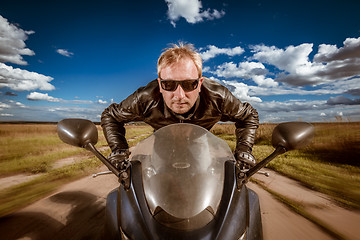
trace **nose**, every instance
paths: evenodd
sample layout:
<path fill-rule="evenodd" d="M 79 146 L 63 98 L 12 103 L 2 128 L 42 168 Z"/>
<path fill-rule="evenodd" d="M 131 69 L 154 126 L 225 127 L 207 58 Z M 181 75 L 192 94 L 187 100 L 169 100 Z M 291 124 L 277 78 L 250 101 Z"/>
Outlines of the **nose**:
<path fill-rule="evenodd" d="M 185 92 L 182 88 L 180 84 L 174 92 L 174 97 L 180 100 L 184 98 L 185 96 Z"/>

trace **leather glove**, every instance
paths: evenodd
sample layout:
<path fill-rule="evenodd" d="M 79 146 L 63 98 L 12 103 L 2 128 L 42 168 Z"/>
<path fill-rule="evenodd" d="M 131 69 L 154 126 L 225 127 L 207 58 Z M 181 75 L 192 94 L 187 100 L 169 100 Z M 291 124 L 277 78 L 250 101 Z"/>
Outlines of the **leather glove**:
<path fill-rule="evenodd" d="M 251 153 L 247 152 L 240 151 L 236 151 L 235 154 L 235 158 L 237 162 L 237 163 L 242 164 L 246 164 L 251 166 L 251 167 L 255 166 L 256 162 L 255 158 L 254 157 Z"/>
<path fill-rule="evenodd" d="M 128 159 L 129 159 L 130 153 L 131 152 L 127 149 L 123 149 L 112 152 L 108 157 L 108 159 L 112 165 L 116 167 L 116 168 L 120 170 L 124 170 L 126 168 Z"/>

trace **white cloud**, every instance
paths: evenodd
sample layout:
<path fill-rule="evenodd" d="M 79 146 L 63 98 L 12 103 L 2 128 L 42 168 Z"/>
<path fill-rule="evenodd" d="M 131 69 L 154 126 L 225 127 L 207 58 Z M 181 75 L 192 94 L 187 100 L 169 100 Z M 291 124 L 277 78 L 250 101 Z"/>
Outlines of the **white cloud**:
<path fill-rule="evenodd" d="M 262 100 L 258 97 L 253 97 L 249 95 L 249 86 L 246 85 L 246 84 L 234 81 L 228 81 L 222 80 L 224 81 L 220 81 L 221 83 L 230 89 L 230 90 L 234 95 L 236 97 L 242 101 L 257 102 L 262 102 Z M 218 79 L 217 81 L 219 81 Z"/>
<path fill-rule="evenodd" d="M 308 100 L 304 99 L 290 99 L 287 101 L 292 102 L 304 102 Z"/>
<path fill-rule="evenodd" d="M 92 104 L 93 102 L 94 101 L 86 100 L 63 100 L 61 101 L 65 103 L 80 104 Z"/>
<path fill-rule="evenodd" d="M 16 102 L 12 100 L 9 100 L 8 102 L 16 106 L 16 107 L 25 108 L 26 108 L 26 106 L 20 102 Z"/>
<path fill-rule="evenodd" d="M 93 102 L 94 101 L 84 100 L 65 100 L 61 98 L 56 98 L 48 95 L 48 93 L 45 93 L 33 92 L 27 95 L 27 99 L 33 101 L 38 101 L 57 102 L 63 103 L 78 104 L 92 104 Z"/>
<path fill-rule="evenodd" d="M 327 102 L 328 105 L 360 105 L 360 99 L 351 99 L 347 98 L 342 95 L 337 95 L 339 96 L 331 97 L 329 98 Z"/>
<path fill-rule="evenodd" d="M 5 113 L 3 112 L 0 113 L 0 117 L 5 117 L 7 121 L 8 120 L 12 120 L 8 118 L 10 117 L 12 117 L 15 115 L 12 113 L 15 109 L 16 112 L 16 110 L 21 108 L 22 109 L 26 109 L 27 107 L 23 104 L 19 102 L 16 102 L 12 100 L 9 100 L 8 102 L 9 104 L 1 102 L 0 103 L 0 111 L 4 111 L 6 108 L 6 112 Z"/>
<path fill-rule="evenodd" d="M 240 54 L 244 53 L 244 49 L 238 46 L 233 48 L 219 48 L 213 45 L 210 45 L 206 47 L 209 49 L 204 52 L 200 53 L 202 57 L 203 61 L 206 61 L 217 56 L 217 55 L 224 54 L 229 56 L 242 55 Z"/>
<path fill-rule="evenodd" d="M 45 93 L 33 92 L 28 95 L 27 94 L 27 99 L 33 101 L 41 101 L 56 102 L 60 102 L 61 100 L 48 95 L 48 93 Z"/>
<path fill-rule="evenodd" d="M 88 119 L 92 121 L 100 121 L 100 117 L 96 116 L 101 114 L 104 109 L 102 105 L 94 104 L 88 106 L 65 106 L 57 105 L 56 107 L 52 105 L 40 105 L 28 106 L 27 108 L 15 109 L 7 109 L 4 113 L 13 115 L 3 116 L 3 118 L 0 114 L 0 119 L 7 121 L 52 121 L 57 122 L 65 118 L 79 118 Z"/>
<path fill-rule="evenodd" d="M 275 87 L 279 84 L 272 79 L 264 76 L 269 72 L 262 63 L 256 62 L 241 62 L 237 65 L 232 62 L 227 62 L 222 64 L 217 67 L 216 71 L 212 72 L 219 77 L 230 78 L 234 78 L 251 79 L 260 86 Z"/>
<path fill-rule="evenodd" d="M 299 120 L 312 122 L 317 121 L 332 121 L 336 120 L 336 116 L 339 116 L 338 112 L 341 112 L 343 117 L 347 119 L 358 121 L 360 118 L 360 108 L 356 105 L 342 105 L 336 106 L 327 104 L 327 101 L 317 100 L 309 100 L 305 101 L 265 101 L 260 103 L 256 102 L 252 103 L 259 113 L 261 122 L 278 122 Z"/>
<path fill-rule="evenodd" d="M 344 41 L 344 47 L 339 49 L 333 45 L 319 45 L 319 52 L 315 55 L 313 63 L 310 61 L 309 56 L 313 49 L 313 44 L 302 44 L 298 46 L 290 46 L 284 49 L 279 49 L 274 46 L 270 47 L 262 45 L 252 46 L 254 54 L 251 59 L 255 59 L 261 62 L 274 66 L 282 71 L 275 80 L 276 81 L 287 83 L 296 86 L 312 85 L 314 86 L 336 81 L 349 79 L 360 75 L 360 38 L 349 38 Z"/>
<path fill-rule="evenodd" d="M 271 88 L 264 86 L 249 86 L 249 94 L 256 96 L 264 96 L 287 95 L 309 95 L 340 94 L 349 93 L 353 89 L 359 88 L 360 78 L 354 78 L 352 79 L 348 79 L 336 81 L 329 82 L 322 85 L 321 88 L 317 88 L 311 89 L 313 88 L 306 89 L 303 87 L 295 87 L 287 85 L 280 85 L 276 87 L 271 87 Z"/>
<path fill-rule="evenodd" d="M 218 77 L 228 79 L 234 79 L 231 81 L 221 81 L 217 80 L 229 88 L 232 93 L 242 101 L 249 101 L 259 111 L 261 122 L 275 122 L 299 120 L 310 121 L 333 121 L 340 116 L 347 119 L 356 120 L 360 120 L 360 110 L 358 107 L 360 100 L 355 98 L 351 99 L 340 94 L 351 94 L 354 96 L 360 96 L 359 80 L 360 70 L 359 65 L 360 57 L 342 59 L 334 59 L 334 56 L 340 56 L 339 51 L 343 51 L 342 48 L 335 54 L 332 55 L 332 60 L 326 60 L 329 62 L 318 62 L 309 60 L 309 55 L 312 51 L 312 44 L 302 44 L 298 46 L 292 46 L 282 49 L 260 45 L 252 47 L 254 53 L 252 57 L 247 58 L 247 60 L 256 60 L 260 62 L 250 61 L 246 61 L 236 64 L 232 62 L 226 62 L 218 65 L 213 72 L 209 66 L 205 68 L 206 72 Z M 292 99 L 285 101 L 264 101 L 258 96 L 272 96 L 275 95 L 289 95 Z M 321 96 L 321 95 L 339 95 L 331 97 L 327 100 L 304 100 L 304 96 L 313 95 Z M 241 82 L 245 80 L 253 80 L 257 85 L 247 85 Z M 291 84 L 300 86 L 294 86 L 282 83 L 281 81 L 289 83 L 291 78 L 294 82 Z M 280 71 L 266 70 L 272 66 L 276 67 Z M 301 99 L 294 99 L 294 95 L 302 95 Z M 355 38 L 352 42 L 353 50 L 356 42 Z M 270 84 L 262 82 L 270 78 Z M 350 46 L 350 44 L 345 41 L 343 46 Z M 270 74 L 276 77 L 273 79 L 269 77 Z M 278 85 L 270 85 L 274 82 Z M 333 51 L 330 46 L 329 52 Z M 305 86 L 307 85 L 318 85 L 316 86 Z M 274 75 L 279 72 L 278 76 Z"/>
<path fill-rule="evenodd" d="M 206 66 L 203 66 L 202 72 L 205 73 L 206 72 L 211 73 L 212 72 L 210 67 Z"/>
<path fill-rule="evenodd" d="M 61 55 L 68 57 L 70 57 L 74 55 L 75 54 L 65 49 L 58 49 L 55 51 Z"/>
<path fill-rule="evenodd" d="M 308 100 L 310 101 L 285 101 L 281 102 L 277 101 L 271 101 L 263 102 L 260 104 L 258 104 L 258 108 L 261 109 L 261 112 L 271 113 L 280 112 L 292 112 L 296 111 L 313 110 L 327 109 L 330 107 L 326 105 L 326 101 L 312 101 Z"/>
<path fill-rule="evenodd" d="M 314 56 L 314 61 L 317 62 L 328 62 L 338 60 L 343 60 L 348 59 L 359 58 L 360 56 L 360 37 L 358 38 L 348 38 L 343 42 L 344 46 L 338 49 L 336 45 L 321 44 L 319 47 L 318 53 Z"/>
<path fill-rule="evenodd" d="M 54 78 L 40 74 L 17 68 L 14 68 L 3 63 L 7 62 L 22 65 L 27 65 L 27 62 L 23 60 L 22 55 L 26 55 L 31 56 L 35 54 L 33 51 L 27 48 L 25 42 L 30 34 L 34 34 L 34 31 L 25 31 L 15 25 L 8 22 L 9 21 L 0 15 L 0 88 L 7 87 L 16 91 L 22 91 L 39 89 L 42 90 L 52 90 L 56 88 L 49 83 Z"/>
<path fill-rule="evenodd" d="M 181 17 L 185 18 L 188 23 L 195 23 L 204 21 L 204 19 L 209 20 L 217 19 L 223 17 L 226 13 L 223 11 L 219 11 L 215 9 L 213 10 L 208 9 L 204 11 L 201 11 L 202 7 L 202 4 L 200 0 L 165 0 L 168 6 L 168 10 L 167 14 L 169 19 L 170 19 L 171 23 L 174 27 L 176 26 L 175 22 L 179 20 Z"/>
<path fill-rule="evenodd" d="M 108 102 L 104 100 L 99 99 L 97 102 L 97 103 L 102 104 L 107 104 Z"/>
<path fill-rule="evenodd" d="M 0 102 L 0 110 L 3 110 L 4 108 L 7 109 L 11 107 L 10 105 L 2 102 Z"/>
<path fill-rule="evenodd" d="M 232 93 L 242 101 L 249 101 L 259 112 L 261 121 L 292 121 L 298 119 L 310 121 L 334 121 L 341 111 L 342 117 L 354 121 L 360 121 L 360 99 L 356 96 L 360 96 L 360 38 L 347 38 L 341 47 L 323 44 L 319 46 L 318 53 L 313 53 L 313 44 L 306 43 L 295 46 L 289 46 L 282 49 L 272 46 L 258 45 L 250 47 L 252 54 L 244 53 L 243 61 L 239 63 L 225 62 L 215 65 L 211 62 L 203 69 L 209 76 L 229 88 Z M 210 48 L 206 51 L 205 59 L 210 59 L 220 54 L 226 54 L 225 51 L 221 52 L 218 47 L 212 46 L 213 52 Z M 282 99 L 290 99 L 283 101 L 268 101 L 269 96 L 279 96 L 283 95 Z M 301 96 L 298 100 L 294 95 Z M 221 81 L 215 78 L 226 79 Z M 311 54 L 315 56 L 311 59 Z M 249 81 L 248 86 L 245 82 Z M 315 101 L 313 98 L 320 99 Z M 332 97 L 324 97 L 329 95 Z"/>
<path fill-rule="evenodd" d="M 21 108 L 25 108 L 26 106 L 20 102 L 15 102 L 16 106 L 20 107 Z"/>
<path fill-rule="evenodd" d="M 10 117 L 15 116 L 13 114 L 3 113 L 1 113 L 0 116 L 5 117 Z"/>
<path fill-rule="evenodd" d="M 252 58 L 257 60 L 261 62 L 267 63 L 275 66 L 279 69 L 294 74 L 305 74 L 304 71 L 308 71 L 308 67 L 310 67 L 311 63 L 309 60 L 308 56 L 312 51 L 313 44 L 302 44 L 298 46 L 288 46 L 285 50 L 276 48 L 275 46 L 270 47 L 262 45 L 253 46 L 252 48 L 255 53 Z"/>
<path fill-rule="evenodd" d="M 266 78 L 265 76 L 261 75 L 255 75 L 251 77 L 254 82 L 260 86 L 270 87 L 274 88 L 272 87 L 277 87 L 278 85 L 278 83 L 274 81 L 274 80 L 270 78 Z"/>
<path fill-rule="evenodd" d="M 0 88 L 7 87 L 13 90 L 18 91 L 28 91 L 38 89 L 43 90 L 47 90 L 45 91 L 56 89 L 52 84 L 48 83 L 54 79 L 51 77 L 21 69 L 8 66 L 0 62 Z"/>
<path fill-rule="evenodd" d="M 325 115 L 332 116 L 329 112 L 331 111 L 331 107 L 326 104 L 326 101 L 310 101 L 286 101 L 282 102 L 278 101 L 268 101 L 260 103 L 253 103 L 252 105 L 256 108 L 260 115 L 261 122 L 278 122 L 299 120 L 306 121 L 319 121 L 320 117 L 324 117 Z"/>
<path fill-rule="evenodd" d="M 36 109 L 32 109 L 33 111 L 35 110 L 41 112 L 41 114 L 40 119 L 46 117 L 48 120 L 51 116 L 51 121 L 58 121 L 65 118 L 78 118 L 87 119 L 93 121 L 100 121 L 100 117 L 103 110 L 104 110 L 102 106 L 98 105 L 93 105 L 90 107 L 67 107 L 63 106 L 57 107 L 40 107 L 42 108 L 37 107 Z M 49 115 L 46 111 L 51 112 L 50 116 Z"/>
<path fill-rule="evenodd" d="M 27 65 L 27 61 L 23 60 L 22 55 L 26 55 L 31 56 L 35 54 L 33 51 L 27 48 L 24 42 L 26 41 L 29 35 L 34 33 L 34 31 L 25 31 L 19 28 L 13 24 L 9 23 L 8 20 L 0 15 L 0 62 L 8 62 L 17 64 L 22 65 Z"/>

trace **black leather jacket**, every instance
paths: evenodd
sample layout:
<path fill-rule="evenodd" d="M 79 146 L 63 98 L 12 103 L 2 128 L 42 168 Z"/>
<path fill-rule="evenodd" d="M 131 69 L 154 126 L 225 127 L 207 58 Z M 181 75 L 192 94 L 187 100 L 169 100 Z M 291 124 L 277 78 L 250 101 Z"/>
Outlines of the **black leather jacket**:
<path fill-rule="evenodd" d="M 101 124 L 107 141 L 110 147 L 113 152 L 129 148 L 125 136 L 125 132 L 124 123 L 136 121 L 143 121 L 151 126 L 156 130 L 167 125 L 175 123 L 190 123 L 199 125 L 209 130 L 219 121 L 228 121 L 235 122 L 237 142 L 236 151 L 242 151 L 251 152 L 259 122 L 257 111 L 248 103 L 243 103 L 235 97 L 231 93 L 227 88 L 214 81 L 204 77 L 199 96 L 193 108 L 185 115 L 180 115 L 173 112 L 167 107 L 161 95 L 157 80 L 151 81 L 148 85 L 137 90 L 119 104 L 114 103 L 104 110 L 101 117 Z"/>

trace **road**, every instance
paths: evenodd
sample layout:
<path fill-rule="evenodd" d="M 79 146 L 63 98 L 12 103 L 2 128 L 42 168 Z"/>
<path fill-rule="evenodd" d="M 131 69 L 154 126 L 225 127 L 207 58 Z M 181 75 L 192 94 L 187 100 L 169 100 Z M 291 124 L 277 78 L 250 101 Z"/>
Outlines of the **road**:
<path fill-rule="evenodd" d="M 65 239 L 101 239 L 103 228 L 105 200 L 107 193 L 119 185 L 114 175 L 106 175 L 95 178 L 89 176 L 66 185 L 62 187 L 55 193 L 11 215 L 0 219 L 0 231 L 2 240 L 8 240 L 19 239 L 23 240 L 32 239 L 48 240 Z M 293 212 L 274 198 L 269 193 L 253 183 L 247 183 L 249 187 L 259 194 L 262 215 L 264 236 L 265 240 L 279 239 L 280 240 L 315 239 L 320 240 L 335 239 L 315 225 L 299 215 Z M 356 221 L 354 226 L 343 233 L 350 239 L 359 239 L 360 234 L 356 226 L 360 219 L 358 214 L 347 210 L 347 217 L 352 215 L 351 221 Z M 272 184 L 280 187 L 287 192 L 286 187 L 281 185 L 280 181 L 285 182 L 289 180 L 278 177 L 272 173 L 270 178 L 263 180 L 261 176 L 258 178 L 262 181 L 268 181 L 268 187 Z M 276 178 L 279 182 L 275 182 Z"/>

